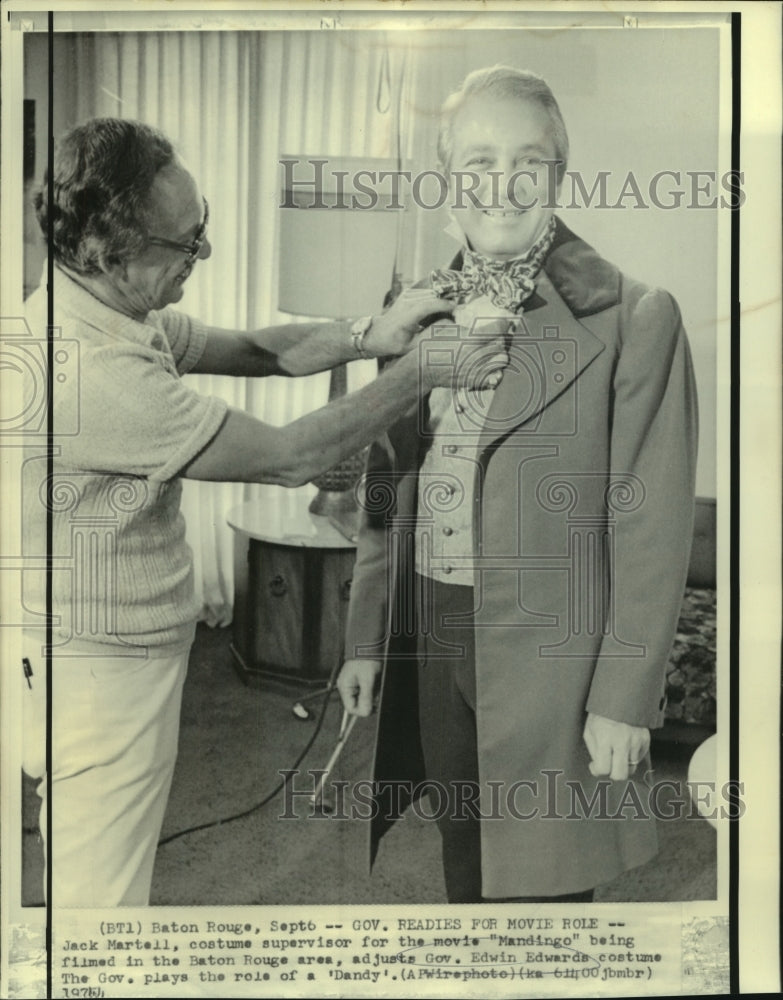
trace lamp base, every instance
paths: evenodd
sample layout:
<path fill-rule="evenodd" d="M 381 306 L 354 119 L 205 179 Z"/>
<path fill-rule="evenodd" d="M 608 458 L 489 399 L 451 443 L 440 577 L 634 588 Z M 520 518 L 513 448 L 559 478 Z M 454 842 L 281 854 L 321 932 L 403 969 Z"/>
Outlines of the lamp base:
<path fill-rule="evenodd" d="M 353 489 L 342 491 L 335 491 L 320 489 L 307 508 L 312 513 L 327 517 L 330 523 L 350 542 L 355 542 L 358 534 L 358 512 Z"/>
<path fill-rule="evenodd" d="M 325 489 L 321 488 L 311 502 L 308 509 L 312 513 L 328 517 L 334 514 L 356 512 L 357 507 L 353 488 L 339 491 Z"/>

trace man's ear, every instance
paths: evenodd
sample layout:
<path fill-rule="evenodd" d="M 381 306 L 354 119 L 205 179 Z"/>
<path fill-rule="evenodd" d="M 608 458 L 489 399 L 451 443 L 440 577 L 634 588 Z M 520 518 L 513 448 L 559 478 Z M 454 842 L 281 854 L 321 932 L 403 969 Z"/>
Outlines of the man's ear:
<path fill-rule="evenodd" d="M 114 283 L 127 281 L 127 269 L 125 261 L 115 255 L 102 253 L 99 257 L 99 266 L 103 274 Z"/>

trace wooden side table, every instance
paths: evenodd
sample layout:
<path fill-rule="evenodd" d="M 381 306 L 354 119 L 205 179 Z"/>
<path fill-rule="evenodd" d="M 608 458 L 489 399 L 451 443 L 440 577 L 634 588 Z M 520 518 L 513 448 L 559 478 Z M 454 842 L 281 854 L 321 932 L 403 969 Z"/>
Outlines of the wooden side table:
<path fill-rule="evenodd" d="M 345 624 L 355 555 L 355 544 L 330 524 L 326 517 L 309 513 L 308 506 L 315 492 L 311 486 L 293 490 L 266 487 L 262 498 L 231 509 L 226 519 L 235 532 L 234 545 L 235 596 L 232 650 L 240 675 L 247 684 L 266 676 L 315 685 L 323 683 L 343 657 Z"/>

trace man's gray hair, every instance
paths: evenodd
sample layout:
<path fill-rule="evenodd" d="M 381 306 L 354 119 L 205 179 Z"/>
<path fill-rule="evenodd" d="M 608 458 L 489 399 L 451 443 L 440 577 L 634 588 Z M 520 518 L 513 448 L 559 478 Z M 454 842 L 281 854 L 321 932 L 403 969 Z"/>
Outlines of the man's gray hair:
<path fill-rule="evenodd" d="M 131 259 L 146 249 L 149 232 L 148 206 L 151 188 L 159 171 L 175 161 L 175 152 L 171 143 L 159 130 L 138 121 L 110 118 L 94 118 L 71 129 L 56 144 L 53 168 L 53 198 L 50 211 L 47 176 L 36 194 L 34 202 L 40 227 L 55 260 L 80 274 L 98 274 L 106 264 Z"/>
<path fill-rule="evenodd" d="M 450 171 L 453 152 L 452 128 L 455 116 L 468 99 L 475 96 L 489 95 L 501 99 L 515 99 L 536 102 L 547 112 L 551 123 L 551 132 L 558 161 L 557 172 L 558 183 L 562 180 L 568 162 L 569 148 L 568 136 L 558 104 L 551 90 L 543 78 L 533 72 L 500 65 L 472 71 L 465 79 L 460 89 L 449 96 L 442 106 L 438 139 L 438 156 L 443 167 Z"/>

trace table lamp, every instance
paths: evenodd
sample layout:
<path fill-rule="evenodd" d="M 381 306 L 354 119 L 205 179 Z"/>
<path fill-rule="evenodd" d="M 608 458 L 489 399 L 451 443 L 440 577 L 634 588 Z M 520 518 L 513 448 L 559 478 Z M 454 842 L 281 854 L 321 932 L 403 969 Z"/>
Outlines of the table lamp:
<path fill-rule="evenodd" d="M 347 319 L 378 313 L 390 287 L 394 286 L 400 208 L 395 200 L 390 178 L 381 178 L 382 171 L 395 172 L 399 163 L 391 159 L 302 154 L 281 156 L 283 182 L 280 213 L 278 307 L 283 312 L 320 318 Z M 310 506 L 311 512 L 326 515 L 347 536 L 355 535 L 356 507 L 354 488 L 363 470 L 363 453 L 356 454 L 313 481 L 319 491 Z M 345 394 L 347 387 L 347 366 L 341 365 L 331 371 L 329 400 Z"/>

